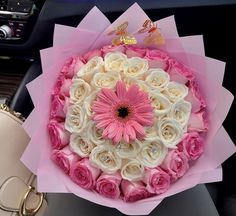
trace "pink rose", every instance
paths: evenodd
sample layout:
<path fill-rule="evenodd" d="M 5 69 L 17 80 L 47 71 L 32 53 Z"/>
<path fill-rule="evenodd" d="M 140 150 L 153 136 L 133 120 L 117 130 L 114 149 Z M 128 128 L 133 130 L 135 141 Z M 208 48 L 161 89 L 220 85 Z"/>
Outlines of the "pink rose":
<path fill-rule="evenodd" d="M 83 56 L 83 59 L 87 62 L 91 59 L 96 56 L 101 56 L 102 55 L 102 51 L 100 50 L 93 50 L 91 51 L 90 51 Z"/>
<path fill-rule="evenodd" d="M 188 160 L 187 156 L 182 152 L 181 152 L 176 149 L 169 151 L 168 155 L 166 157 L 161 165 L 161 167 L 171 176 L 171 180 L 173 181 L 176 180 L 180 177 L 181 177 L 185 174 L 189 167 Z"/>
<path fill-rule="evenodd" d="M 59 94 L 64 95 L 68 97 L 70 96 L 69 94 L 71 83 L 72 85 L 72 81 L 71 79 L 67 79 L 63 74 L 60 74 L 56 82 L 56 84 L 54 88 L 54 94 Z"/>
<path fill-rule="evenodd" d="M 103 173 L 97 180 L 96 189 L 97 192 L 102 195 L 110 198 L 115 199 L 119 198 L 120 194 L 120 190 L 119 187 L 122 179 L 119 173 L 111 174 L 107 174 Z"/>
<path fill-rule="evenodd" d="M 188 123 L 188 132 L 195 132 L 193 131 L 201 132 L 205 132 L 207 131 L 209 126 L 208 127 L 208 122 L 206 116 L 206 112 L 207 111 L 203 110 L 197 113 L 191 113 Z"/>
<path fill-rule="evenodd" d="M 85 60 L 81 57 L 79 57 L 81 56 L 77 57 L 73 70 L 74 70 L 74 74 L 76 74 L 82 67 L 85 63 Z"/>
<path fill-rule="evenodd" d="M 73 57 L 69 59 L 63 67 L 61 71 L 62 74 L 67 78 L 72 79 L 73 77 L 84 64 L 83 59 L 79 56 L 75 56 L 77 57 Z"/>
<path fill-rule="evenodd" d="M 194 81 L 190 81 L 188 87 L 189 87 L 189 91 L 188 94 L 185 99 L 191 103 L 192 105 L 192 110 L 190 110 L 194 113 L 195 113 L 206 107 L 206 103 L 201 94 L 198 86 L 196 82 Z"/>
<path fill-rule="evenodd" d="M 48 123 L 47 127 L 49 135 L 51 140 L 52 148 L 55 149 L 61 149 L 65 147 L 65 146 L 69 144 L 70 137 L 70 133 L 69 132 L 65 130 L 64 126 L 64 122 L 58 122 L 54 120 L 52 120 Z"/>
<path fill-rule="evenodd" d="M 128 58 L 135 57 L 145 58 L 144 57 L 146 54 L 147 50 L 148 49 L 137 46 L 126 46 L 126 54 Z"/>
<path fill-rule="evenodd" d="M 52 100 L 51 104 L 50 117 L 53 118 L 57 118 L 57 117 L 61 118 L 65 118 L 67 109 L 68 109 L 69 103 L 69 98 L 64 96 L 65 95 L 52 95 Z"/>
<path fill-rule="evenodd" d="M 170 176 L 165 172 L 161 169 L 160 168 L 157 168 L 153 169 L 148 169 L 146 170 L 144 180 L 143 180 L 146 185 L 146 190 L 147 188 L 148 192 L 156 194 L 161 194 L 165 192 L 169 189 L 170 185 Z"/>
<path fill-rule="evenodd" d="M 72 152 L 71 151 L 67 145 L 66 147 L 60 150 L 57 149 L 53 150 L 51 157 L 52 160 L 67 174 L 69 174 L 70 168 L 72 163 L 76 162 L 80 159 L 79 156 Z"/>
<path fill-rule="evenodd" d="M 141 181 L 135 182 L 132 181 L 132 182 L 126 180 L 122 180 L 121 184 L 121 188 L 124 196 L 124 201 L 128 202 L 132 202 L 147 198 L 149 195 L 149 194 L 146 188 L 142 182 Z"/>
<path fill-rule="evenodd" d="M 190 160 L 194 160 L 198 159 L 203 152 L 204 142 L 202 138 L 201 138 L 197 132 L 193 132 L 185 135 L 183 140 L 178 144 L 178 150 L 184 153 Z"/>
<path fill-rule="evenodd" d="M 112 45 L 108 45 L 106 46 L 105 46 L 101 49 L 102 53 L 102 54 L 104 57 L 106 53 L 113 52 L 119 52 L 124 53 L 125 49 L 126 48 L 122 45 L 116 46 Z"/>
<path fill-rule="evenodd" d="M 92 189 L 95 187 L 96 183 L 96 181 L 101 172 L 98 168 L 93 167 L 90 163 L 88 158 L 85 158 L 80 161 L 76 162 L 71 165 L 70 174 L 69 174 L 72 180 L 80 186 L 86 189 Z"/>
<path fill-rule="evenodd" d="M 149 67 L 152 68 L 161 68 L 166 71 L 169 67 L 169 56 L 164 52 L 160 50 L 155 49 L 153 50 L 147 50 L 146 54 L 145 59 L 147 59 L 149 63 Z"/>
<path fill-rule="evenodd" d="M 192 71 L 186 67 L 184 65 L 173 59 L 170 59 L 169 62 L 169 67 L 167 71 L 169 73 L 171 81 L 175 81 L 180 83 L 185 84 L 189 81 L 193 80 L 195 77 Z"/>

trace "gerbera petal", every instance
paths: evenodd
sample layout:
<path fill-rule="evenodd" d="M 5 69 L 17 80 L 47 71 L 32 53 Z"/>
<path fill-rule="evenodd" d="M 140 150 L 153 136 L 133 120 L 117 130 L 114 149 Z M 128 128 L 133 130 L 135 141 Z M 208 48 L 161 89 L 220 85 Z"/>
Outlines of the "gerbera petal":
<path fill-rule="evenodd" d="M 117 132 L 116 130 L 110 133 L 109 131 L 108 138 L 112 140 L 115 136 L 116 136 Z"/>
<path fill-rule="evenodd" d="M 146 126 L 152 126 L 153 124 L 153 120 L 148 120 L 145 122 Z"/>
<path fill-rule="evenodd" d="M 93 116 L 93 120 L 96 121 L 107 119 L 111 119 L 112 117 L 110 113 L 105 113 L 103 114 L 97 114 Z"/>
<path fill-rule="evenodd" d="M 141 136 L 142 138 L 145 134 L 145 131 L 143 126 L 141 126 L 138 122 L 131 120 L 130 123 L 132 125 L 136 132 L 139 137 Z"/>
<path fill-rule="evenodd" d="M 118 126 L 116 123 L 111 123 L 108 127 L 109 133 L 111 133 L 117 130 Z"/>
<path fill-rule="evenodd" d="M 153 111 L 153 107 L 149 105 L 145 104 L 140 105 L 138 108 L 134 109 L 137 111 L 135 112 L 141 113 L 152 112 Z"/>
<path fill-rule="evenodd" d="M 110 108 L 111 106 L 106 103 L 105 103 L 101 101 L 95 101 L 92 106 L 95 107 L 102 108 L 106 107 L 104 108 Z"/>
<path fill-rule="evenodd" d="M 113 100 L 110 100 L 110 99 L 105 96 L 107 95 L 105 95 L 101 92 L 100 91 L 97 95 L 97 96 L 100 100 L 101 101 L 106 104 L 111 105 L 113 104 Z"/>
<path fill-rule="evenodd" d="M 110 112 L 111 108 L 111 106 L 103 103 L 99 101 L 98 101 L 94 102 L 94 103 L 92 107 L 92 110 L 97 113 L 105 113 Z"/>
<path fill-rule="evenodd" d="M 135 120 L 139 123 L 144 126 L 151 126 L 153 124 L 153 120 L 152 119 L 148 120 L 150 119 L 146 119 L 139 115 L 135 115 Z"/>
<path fill-rule="evenodd" d="M 155 114 L 148 112 L 150 113 L 139 113 L 138 115 L 146 119 L 153 119 L 154 115 Z"/>
<path fill-rule="evenodd" d="M 113 142 L 116 143 L 120 142 L 122 138 L 123 129 L 120 125 L 117 130 L 117 132 L 114 138 L 113 137 Z"/>
<path fill-rule="evenodd" d="M 127 122 L 124 129 L 129 136 L 131 140 L 135 140 L 136 139 L 136 135 L 135 131 L 131 125 L 130 126 L 129 122 Z"/>
<path fill-rule="evenodd" d="M 102 136 L 105 140 L 106 139 L 108 138 L 109 131 L 107 126 L 103 131 Z"/>
<path fill-rule="evenodd" d="M 133 100 L 131 102 L 133 105 L 138 106 L 141 104 L 149 104 L 150 102 L 145 92 L 143 92 L 139 91 L 136 95 L 135 99 L 134 97 Z"/>
<path fill-rule="evenodd" d="M 116 85 L 116 92 L 117 96 L 119 99 L 123 99 L 125 96 L 127 92 L 126 89 L 125 83 L 122 81 L 118 81 Z"/>
<path fill-rule="evenodd" d="M 97 113 L 105 113 L 110 112 L 110 108 L 103 107 L 103 108 L 98 107 L 94 106 L 96 107 L 92 107 L 92 110 Z"/>
<path fill-rule="evenodd" d="M 126 97 L 131 103 L 137 100 L 137 96 L 139 91 L 139 89 L 137 85 L 134 84 L 130 86 L 127 92 Z"/>
<path fill-rule="evenodd" d="M 128 142 L 129 144 L 130 138 L 129 140 L 129 136 L 125 130 L 123 130 L 123 138 L 127 144 Z"/>
<path fill-rule="evenodd" d="M 112 121 L 111 119 L 106 119 L 108 120 L 102 120 L 98 122 L 96 126 L 98 127 L 96 128 L 100 128 L 99 129 L 107 127 Z"/>
<path fill-rule="evenodd" d="M 117 96 L 112 89 L 103 88 L 101 91 L 102 91 L 102 92 L 106 97 L 106 98 L 114 103 L 119 101 Z"/>
<path fill-rule="evenodd" d="M 151 101 L 149 99 L 145 99 L 139 98 L 139 101 L 136 102 L 135 106 L 138 107 L 145 105 L 147 105 L 151 106 Z"/>

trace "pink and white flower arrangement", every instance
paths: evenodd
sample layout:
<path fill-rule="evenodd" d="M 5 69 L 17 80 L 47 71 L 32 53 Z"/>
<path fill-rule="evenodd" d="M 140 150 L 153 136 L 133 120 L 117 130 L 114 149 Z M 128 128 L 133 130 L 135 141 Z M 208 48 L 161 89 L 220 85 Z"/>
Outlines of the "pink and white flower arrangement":
<path fill-rule="evenodd" d="M 70 178 L 83 188 L 95 190 L 102 195 L 127 201 L 133 201 L 166 192 L 172 183 L 185 174 L 189 167 L 189 161 L 198 159 L 204 151 L 204 135 L 207 131 L 207 115 L 199 119 L 200 125 L 204 125 L 204 130 L 190 127 L 189 122 L 190 115 L 200 112 L 206 112 L 206 104 L 197 86 L 189 84 L 195 80 L 195 76 L 189 69 L 172 58 L 166 52 L 155 49 L 142 48 L 137 46 L 120 45 L 119 47 L 110 45 L 110 52 L 107 46 L 75 58 L 83 62 L 78 70 L 71 79 L 71 84 L 69 90 L 69 101 L 66 114 L 63 119 L 65 107 L 64 102 L 55 107 L 55 98 L 65 98 L 64 83 L 68 82 L 66 78 L 71 69 L 78 63 L 74 60 L 69 67 L 61 72 L 52 95 L 51 117 L 48 127 L 52 147 L 60 149 L 66 146 L 70 148 L 71 154 L 75 154 L 82 160 L 70 165 Z M 132 188 L 135 182 L 142 185 L 142 191 L 146 190 L 145 196 L 134 196 L 130 198 L 126 198 L 126 187 Z M 52 121 L 65 127 L 63 135 L 61 130 L 57 127 L 60 133 L 55 135 L 51 130 Z M 192 110 L 192 103 L 199 104 L 198 109 Z M 99 143 L 95 141 L 93 134 L 100 136 Z M 67 169 L 60 162 L 59 166 L 69 174 Z M 194 88 L 194 97 L 187 97 Z M 124 180 L 128 186 L 119 187 Z M 64 80 L 58 88 L 59 80 Z M 133 57 L 128 57 L 126 53 L 132 54 Z M 160 67 L 165 63 L 165 70 Z M 150 135 L 148 131 L 155 131 Z M 68 142 L 68 132 L 70 137 Z"/>
<path fill-rule="evenodd" d="M 25 122 L 24 127 L 31 137 L 31 142 L 24 154 L 22 160 L 38 177 L 38 187 L 40 191 L 55 192 L 70 192 L 97 203 L 118 209 L 125 214 L 144 215 L 154 209 L 164 198 L 192 187 L 199 183 L 221 180 L 221 163 L 235 152 L 235 147 L 221 125 L 232 103 L 233 96 L 221 86 L 223 75 L 221 62 L 205 57 L 201 37 L 180 38 L 177 33 L 173 17 L 167 18 L 157 22 L 165 39 L 165 45 L 146 45 L 143 41 L 153 41 L 156 35 L 146 33 L 134 39 L 133 35 L 137 33 L 148 18 L 139 5 L 135 4 L 111 25 L 97 8 L 92 9 L 77 28 L 73 29 L 58 25 L 55 27 L 54 47 L 41 51 L 43 74 L 27 86 L 34 102 L 35 109 Z M 118 30 L 117 26 L 125 26 L 125 35 L 112 34 Z M 116 44 L 111 46 L 111 41 L 116 42 L 138 42 L 138 45 Z M 95 16 L 99 19 L 101 25 L 90 25 Z M 222 139 L 225 143 L 223 152 L 221 146 Z M 66 32 L 68 37 L 59 37 Z M 193 40 L 200 46 L 193 46 Z M 126 21 L 131 14 L 133 19 Z M 126 32 L 129 26 L 132 32 Z M 39 87 L 42 92 L 38 92 Z"/>

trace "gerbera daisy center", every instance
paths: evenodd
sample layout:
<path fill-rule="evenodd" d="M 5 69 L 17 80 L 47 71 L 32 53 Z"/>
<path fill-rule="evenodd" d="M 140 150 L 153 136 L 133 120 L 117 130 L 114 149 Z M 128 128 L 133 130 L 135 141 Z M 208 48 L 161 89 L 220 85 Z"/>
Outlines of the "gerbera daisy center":
<path fill-rule="evenodd" d="M 118 113 L 118 117 L 123 118 L 123 119 L 127 117 L 128 116 L 130 112 L 128 108 L 129 107 L 119 107 L 117 111 Z"/>

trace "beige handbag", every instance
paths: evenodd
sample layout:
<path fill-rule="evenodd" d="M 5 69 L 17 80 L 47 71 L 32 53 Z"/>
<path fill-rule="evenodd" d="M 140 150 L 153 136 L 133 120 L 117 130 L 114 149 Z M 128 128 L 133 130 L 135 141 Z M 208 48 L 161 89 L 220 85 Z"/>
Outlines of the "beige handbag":
<path fill-rule="evenodd" d="M 44 194 L 37 192 L 36 187 L 36 178 L 24 165 L 20 160 L 20 158 L 26 146 L 30 139 L 22 127 L 23 120 L 19 113 L 14 112 L 9 109 L 6 105 L 0 104 L 0 216 L 17 216 L 15 215 L 24 216 L 43 216 L 46 209 L 47 205 Z"/>

